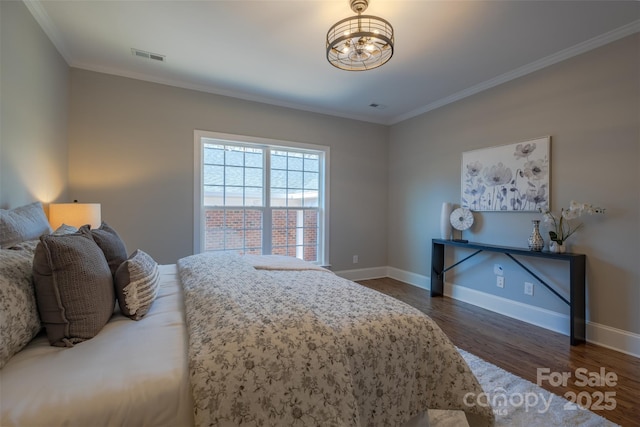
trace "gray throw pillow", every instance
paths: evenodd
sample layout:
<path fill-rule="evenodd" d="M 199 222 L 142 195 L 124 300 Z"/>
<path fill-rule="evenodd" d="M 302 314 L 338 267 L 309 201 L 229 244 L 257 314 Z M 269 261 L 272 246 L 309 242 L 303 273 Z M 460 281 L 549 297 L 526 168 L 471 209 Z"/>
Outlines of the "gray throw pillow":
<path fill-rule="evenodd" d="M 112 276 L 115 275 L 117 269 L 128 257 L 125 245 L 124 243 L 115 230 L 104 222 L 101 225 L 98 229 L 92 229 L 87 225 L 80 227 L 85 230 L 89 230 L 94 240 L 103 252 L 109 266 Z"/>
<path fill-rule="evenodd" d="M 56 236 L 52 235 L 41 236 L 33 261 L 33 273 L 38 311 L 51 345 L 65 347 L 70 347 L 77 343 L 93 338 L 101 330 L 111 317 L 115 304 L 115 295 L 112 276 L 103 253 L 86 230 L 81 230 L 77 233 Z"/>
<path fill-rule="evenodd" d="M 0 209 L 0 248 L 9 248 L 24 241 L 31 240 L 39 238 L 43 234 L 47 234 L 52 231 L 40 202 L 36 202 L 10 210 Z"/>
<path fill-rule="evenodd" d="M 149 310 L 158 293 L 159 285 L 159 268 L 157 263 L 153 260 L 151 256 L 140 250 L 136 250 L 118 269 L 115 276 L 115 286 L 118 303 L 123 314 L 135 320 L 141 319 Z"/>

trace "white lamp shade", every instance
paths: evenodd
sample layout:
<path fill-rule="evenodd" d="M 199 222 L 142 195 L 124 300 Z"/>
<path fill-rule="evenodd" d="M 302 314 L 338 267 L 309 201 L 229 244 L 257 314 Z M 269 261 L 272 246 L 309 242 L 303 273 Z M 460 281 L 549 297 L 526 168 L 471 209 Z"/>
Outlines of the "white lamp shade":
<path fill-rule="evenodd" d="M 101 226 L 101 205 L 98 203 L 53 203 L 49 205 L 49 220 L 51 227 L 55 230 L 63 224 L 79 228 L 84 225 L 89 224 L 93 230 Z"/>

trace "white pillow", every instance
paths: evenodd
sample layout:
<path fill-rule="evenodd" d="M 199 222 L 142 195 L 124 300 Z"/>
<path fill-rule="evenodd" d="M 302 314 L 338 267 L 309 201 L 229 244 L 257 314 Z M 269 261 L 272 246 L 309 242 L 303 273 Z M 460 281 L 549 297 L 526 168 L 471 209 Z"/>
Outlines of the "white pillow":
<path fill-rule="evenodd" d="M 23 206 L 10 210 L 0 209 L 0 248 L 9 248 L 24 241 L 37 239 L 43 234 L 49 234 L 52 230 L 47 219 L 40 202 L 35 202 L 28 205 Z"/>

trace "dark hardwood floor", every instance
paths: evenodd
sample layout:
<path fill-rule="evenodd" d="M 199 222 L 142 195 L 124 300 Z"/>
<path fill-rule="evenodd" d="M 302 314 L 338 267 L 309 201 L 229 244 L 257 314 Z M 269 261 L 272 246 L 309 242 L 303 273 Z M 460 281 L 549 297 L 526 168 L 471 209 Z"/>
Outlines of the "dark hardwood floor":
<path fill-rule="evenodd" d="M 640 359 L 609 349 L 589 343 L 573 346 L 569 345 L 569 337 L 446 297 L 431 298 L 428 291 L 388 278 L 358 281 L 362 285 L 372 288 L 401 300 L 419 309 L 435 320 L 456 346 L 533 383 L 537 383 L 538 368 L 549 368 L 549 372 L 570 373 L 571 377 L 566 382 L 566 386 L 552 386 L 549 381 L 542 381 L 541 386 L 551 392 L 569 399 L 565 394 L 572 392 L 586 403 L 590 400 L 592 410 L 596 404 L 609 408 L 615 402 L 615 408 L 592 411 L 611 421 L 626 427 L 640 427 Z M 603 368 L 605 374 L 611 372 L 617 374 L 617 384 L 613 386 L 603 386 L 604 380 L 600 383 L 594 373 L 601 373 Z M 592 381 L 591 385 L 581 386 L 585 377 Z M 599 399 L 605 396 L 605 392 L 613 392 L 607 400 Z"/>

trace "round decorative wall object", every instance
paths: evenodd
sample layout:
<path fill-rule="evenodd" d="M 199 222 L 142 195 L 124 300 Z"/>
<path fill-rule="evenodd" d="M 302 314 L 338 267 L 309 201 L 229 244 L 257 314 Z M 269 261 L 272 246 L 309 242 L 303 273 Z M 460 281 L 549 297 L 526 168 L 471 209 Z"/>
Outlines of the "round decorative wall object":
<path fill-rule="evenodd" d="M 462 231 L 467 229 L 471 227 L 474 221 L 474 217 L 472 212 L 467 208 L 461 208 L 463 207 L 455 209 L 450 216 L 450 221 L 453 227 L 458 230 Z"/>

